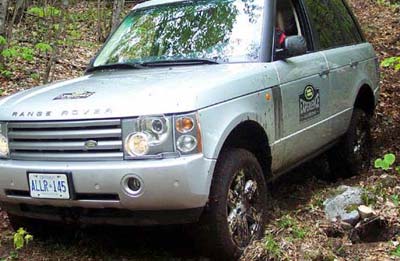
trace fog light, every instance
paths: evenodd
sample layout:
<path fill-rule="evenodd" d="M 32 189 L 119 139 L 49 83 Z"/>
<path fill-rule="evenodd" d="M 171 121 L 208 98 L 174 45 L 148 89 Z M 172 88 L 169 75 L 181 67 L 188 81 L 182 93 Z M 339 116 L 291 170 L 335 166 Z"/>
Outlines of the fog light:
<path fill-rule="evenodd" d="M 143 191 L 144 184 L 140 178 L 134 175 L 127 175 L 122 181 L 122 185 L 125 192 L 130 196 L 139 196 Z"/>
<path fill-rule="evenodd" d="M 141 181 L 138 179 L 134 177 L 129 177 L 127 181 L 127 185 L 130 190 L 134 192 L 136 192 L 140 191 L 140 190 L 142 186 Z"/>

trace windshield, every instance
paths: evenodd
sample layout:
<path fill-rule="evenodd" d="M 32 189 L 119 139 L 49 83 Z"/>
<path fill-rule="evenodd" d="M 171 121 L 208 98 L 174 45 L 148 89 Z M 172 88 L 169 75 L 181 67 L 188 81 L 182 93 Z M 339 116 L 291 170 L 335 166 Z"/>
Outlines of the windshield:
<path fill-rule="evenodd" d="M 264 0 L 209 0 L 207 1 L 187 1 L 136 10 L 129 14 L 108 41 L 94 62 L 94 67 L 122 63 L 141 63 L 173 60 L 196 59 L 209 59 L 221 62 L 245 62 L 258 60 L 261 44 Z"/>

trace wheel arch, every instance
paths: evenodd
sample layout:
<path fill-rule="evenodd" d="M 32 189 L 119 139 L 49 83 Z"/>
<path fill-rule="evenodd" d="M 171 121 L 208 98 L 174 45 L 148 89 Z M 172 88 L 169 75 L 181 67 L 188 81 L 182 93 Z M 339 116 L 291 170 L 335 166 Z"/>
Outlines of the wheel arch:
<path fill-rule="evenodd" d="M 264 128 L 256 121 L 249 118 L 238 123 L 230 130 L 223 143 L 219 151 L 218 156 L 225 150 L 231 148 L 240 148 L 245 149 L 249 151 L 254 154 L 261 166 L 265 177 L 267 180 L 271 174 L 271 164 L 272 160 L 271 155 L 271 149 L 269 145 L 269 140 Z"/>
<path fill-rule="evenodd" d="M 374 92 L 370 84 L 368 83 L 362 83 L 356 94 L 354 102 L 354 108 L 358 108 L 363 110 L 364 111 L 370 116 L 374 115 L 376 103 L 375 102 L 375 97 Z"/>

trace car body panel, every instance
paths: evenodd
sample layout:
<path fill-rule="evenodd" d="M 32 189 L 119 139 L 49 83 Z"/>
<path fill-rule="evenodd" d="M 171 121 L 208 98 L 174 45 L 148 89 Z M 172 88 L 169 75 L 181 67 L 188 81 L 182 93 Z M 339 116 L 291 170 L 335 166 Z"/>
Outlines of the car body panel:
<path fill-rule="evenodd" d="M 205 159 L 202 154 L 193 156 L 155 161 L 128 161 L 106 162 L 55 162 L 33 161 L 0 161 L 1 174 L 0 179 L 0 201 L 11 203 L 22 203 L 43 206 L 48 205 L 70 207 L 101 208 L 117 208 L 133 210 L 173 210 L 203 207 L 208 200 L 209 187 L 208 180 L 215 166 L 215 160 Z M 27 172 L 44 173 L 66 173 L 71 175 L 73 195 L 82 194 L 89 194 L 100 195 L 105 194 L 118 195 L 118 200 L 95 199 L 56 200 L 46 199 L 33 199 L 28 196 L 14 196 L 6 191 L 29 191 L 29 186 L 27 180 Z M 121 181 L 126 175 L 135 175 L 143 181 L 143 193 L 138 196 L 129 196 L 122 190 Z"/>
<path fill-rule="evenodd" d="M 283 147 L 283 155 L 285 155 L 284 165 L 290 165 L 306 155 L 310 154 L 330 141 L 331 133 L 330 122 L 325 120 L 329 115 L 329 80 L 320 74 L 327 70 L 328 66 L 322 54 L 318 52 L 314 52 L 309 54 L 291 58 L 284 61 L 277 61 L 273 63 L 279 73 L 281 94 L 282 92 L 283 130 L 282 135 L 275 143 Z M 311 118 L 305 119 L 301 119 L 300 96 L 302 96 L 307 86 L 313 86 L 314 89 L 319 92 L 319 113 Z M 297 153 L 300 149 L 303 153 Z"/>
<path fill-rule="evenodd" d="M 339 137 L 347 131 L 350 121 L 353 107 L 359 91 L 361 87 L 365 85 L 370 87 L 372 93 L 376 86 L 376 64 L 375 60 L 376 58 L 372 46 L 366 42 L 362 44 L 349 46 L 327 50 L 322 52 L 327 60 L 330 72 L 329 76 L 330 84 L 330 91 L 329 95 L 331 104 L 329 106 L 329 116 L 336 115 L 334 121 L 336 122 L 332 126 L 332 132 L 335 138 Z"/>
<path fill-rule="evenodd" d="M 249 63 L 245 64 L 228 64 L 164 68 L 103 72 L 99 72 L 76 79 L 53 84 L 28 90 L 6 98 L 0 101 L 0 120 L 5 121 L 61 120 L 96 119 L 133 117 L 147 115 L 158 115 L 193 111 L 239 97 L 265 88 L 265 84 L 272 86 L 276 84 L 275 74 L 267 75 L 262 80 L 266 82 L 257 86 L 252 84 L 266 65 L 261 65 L 257 63 Z M 84 98 L 57 100 L 56 98 L 63 94 L 78 93 L 92 92 L 91 96 Z"/>

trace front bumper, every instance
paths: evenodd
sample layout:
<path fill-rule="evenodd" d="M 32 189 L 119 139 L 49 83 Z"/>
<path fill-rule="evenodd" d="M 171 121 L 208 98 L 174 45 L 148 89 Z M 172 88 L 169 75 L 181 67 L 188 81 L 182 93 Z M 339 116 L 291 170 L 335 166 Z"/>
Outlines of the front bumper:
<path fill-rule="evenodd" d="M 153 212 L 158 211 L 175 211 L 200 209 L 207 204 L 213 170 L 215 165 L 215 160 L 205 159 L 202 154 L 192 156 L 170 159 L 156 160 L 105 162 L 53 162 L 43 161 L 39 162 L 7 160 L 0 161 L 0 201 L 6 209 L 19 215 L 23 215 L 23 206 L 46 207 L 79 209 L 104 210 L 109 209 L 140 212 L 147 211 Z M 72 179 L 73 200 L 58 200 L 34 199 L 29 196 L 29 187 L 27 179 L 27 172 L 44 173 L 69 173 Z M 143 192 L 137 196 L 131 196 L 124 191 L 122 181 L 126 175 L 135 175 L 143 181 Z M 40 218 L 46 218 L 43 214 Z M 112 215 L 110 210 L 110 219 Z"/>

